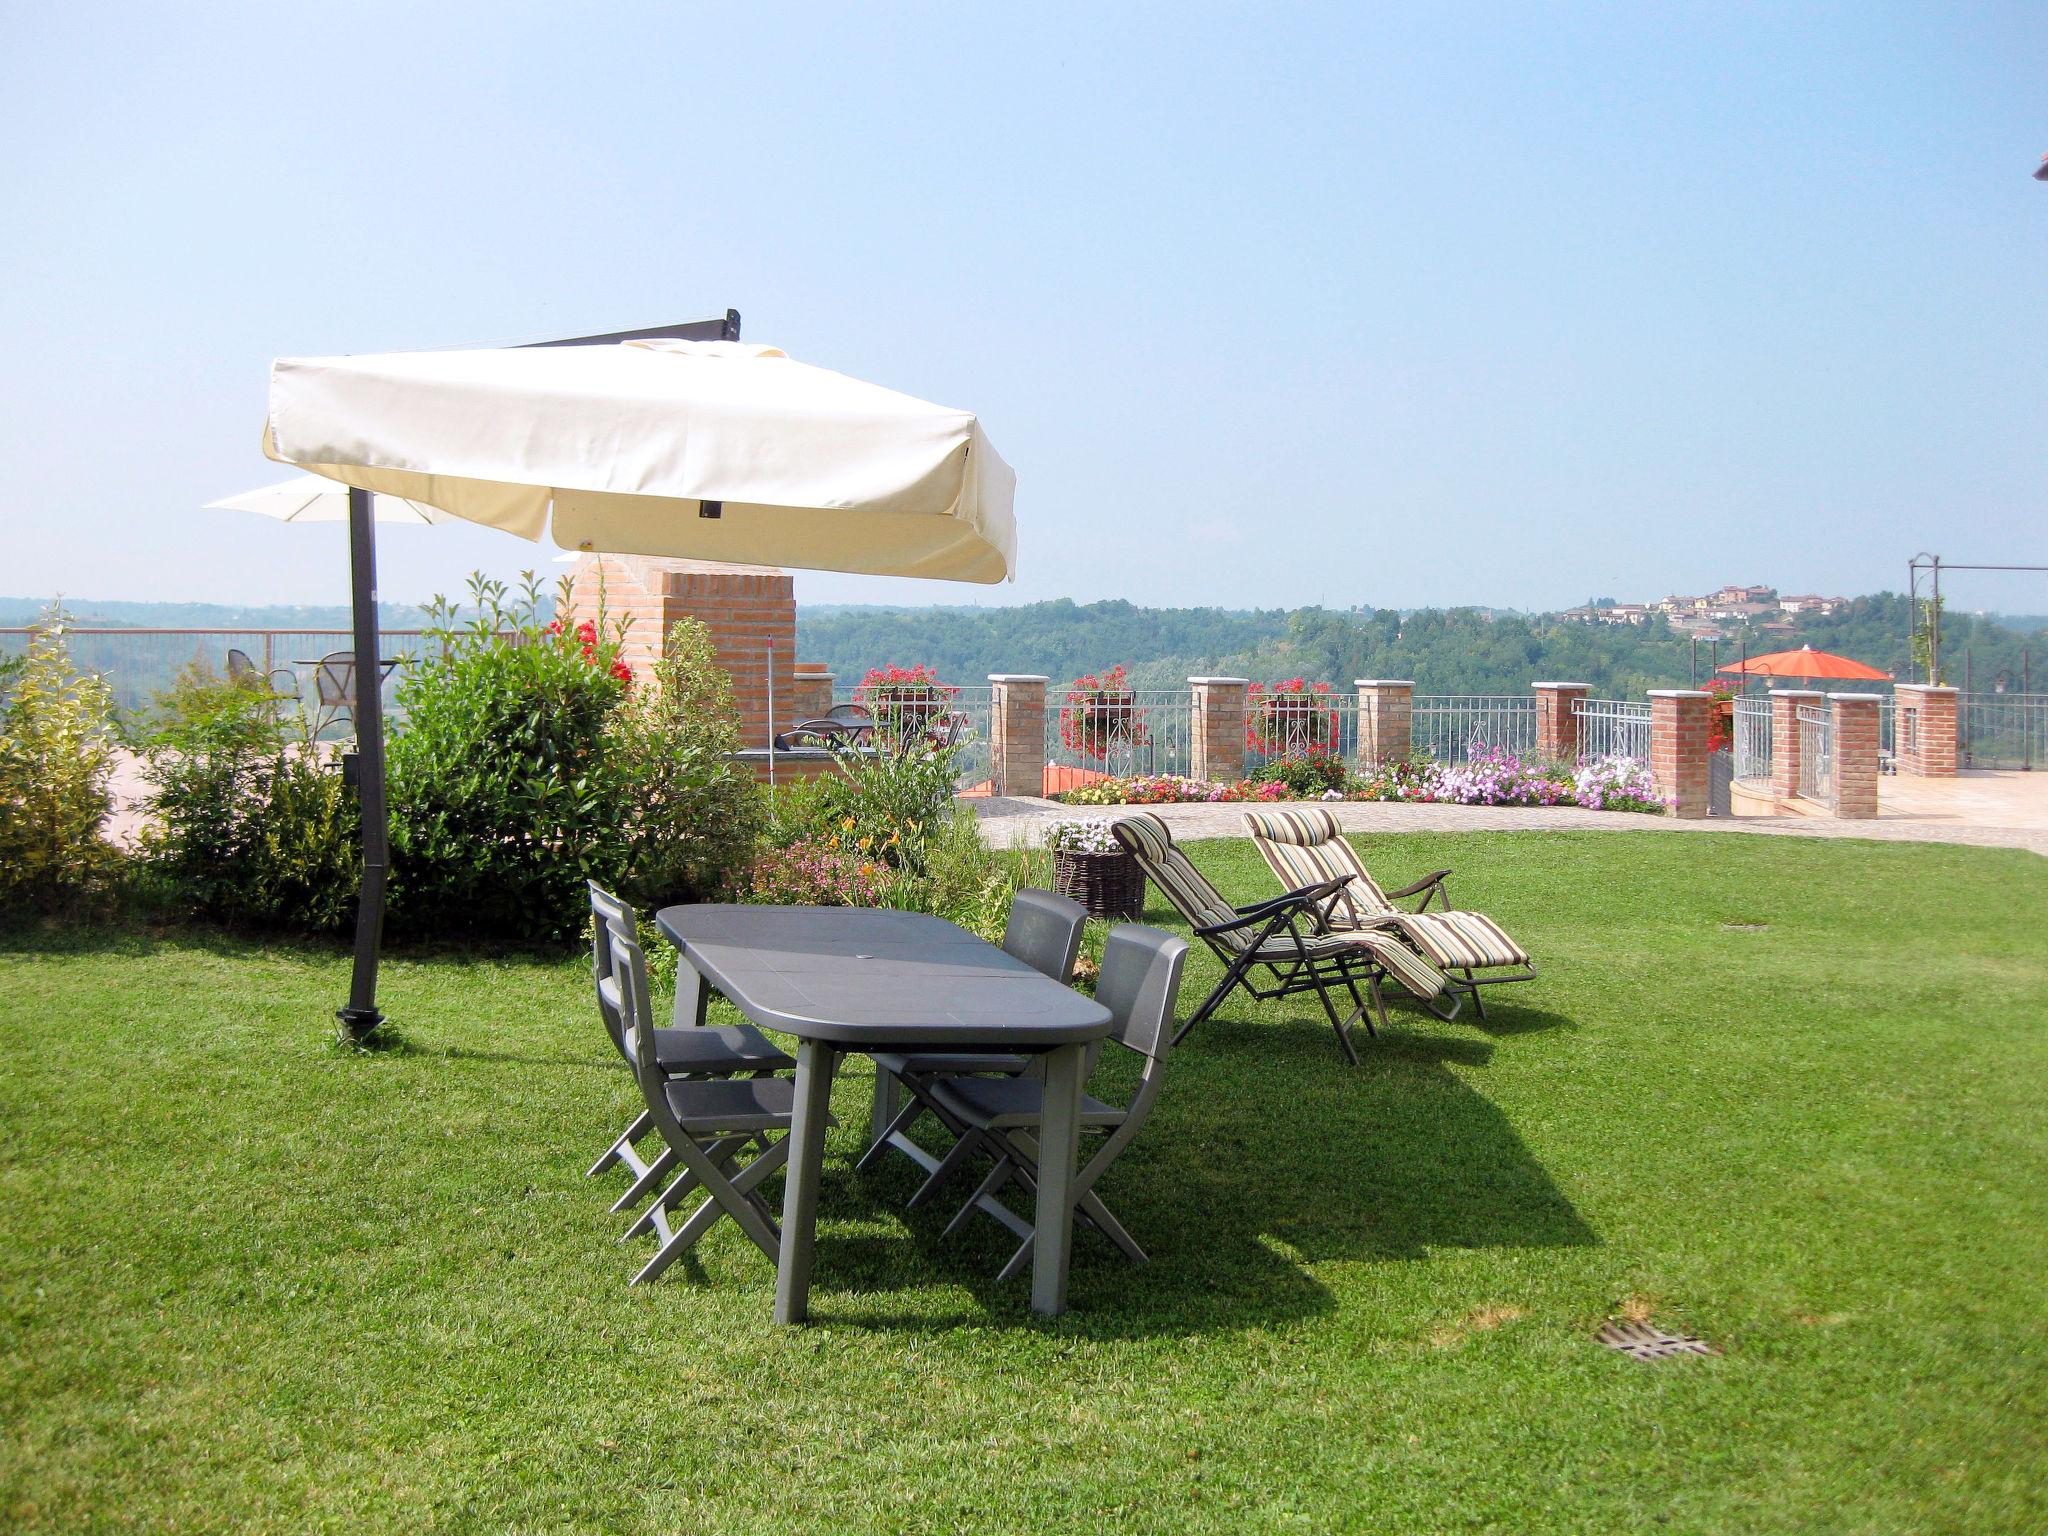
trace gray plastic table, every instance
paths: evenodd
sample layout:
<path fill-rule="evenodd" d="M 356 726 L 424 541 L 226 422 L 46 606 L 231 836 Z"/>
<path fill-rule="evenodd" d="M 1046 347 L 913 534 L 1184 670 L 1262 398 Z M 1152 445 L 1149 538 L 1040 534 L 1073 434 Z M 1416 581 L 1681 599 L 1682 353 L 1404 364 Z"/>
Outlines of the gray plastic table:
<path fill-rule="evenodd" d="M 950 922 L 930 916 L 884 909 L 702 904 L 667 907 L 656 921 L 682 954 L 678 986 L 716 987 L 755 1025 L 795 1035 L 799 1043 L 775 1305 L 778 1324 L 806 1319 L 818 1190 L 832 1077 L 839 1057 L 849 1051 L 978 1051 L 1047 1055 L 1035 1225 L 1032 1307 L 1048 1317 L 1065 1310 L 1085 1047 L 1110 1031 L 1108 1010 Z"/>

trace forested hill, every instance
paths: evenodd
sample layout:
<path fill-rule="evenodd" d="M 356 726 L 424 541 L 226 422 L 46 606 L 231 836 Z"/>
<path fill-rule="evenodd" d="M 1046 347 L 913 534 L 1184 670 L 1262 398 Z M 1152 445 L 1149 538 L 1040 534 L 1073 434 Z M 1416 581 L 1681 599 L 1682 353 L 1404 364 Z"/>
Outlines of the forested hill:
<path fill-rule="evenodd" d="M 1693 675 L 1693 645 L 1659 620 L 1642 627 L 1577 624 L 1543 616 L 1490 616 L 1473 609 L 1354 613 L 1309 609 L 1287 612 L 1140 608 L 1122 601 L 1082 605 L 1063 600 L 1008 608 L 867 609 L 855 607 L 799 613 L 798 655 L 825 664 L 848 686 L 874 665 L 930 663 L 948 680 L 976 684 L 993 672 L 1044 673 L 1057 683 L 1122 662 L 1137 686 L 1174 687 L 1190 675 L 1225 673 L 1269 681 L 1300 676 L 1342 684 L 1366 676 L 1413 678 L 1425 693 L 1518 694 L 1538 678 L 1587 682 L 1602 694 L 1629 696 L 1648 688 L 1686 685 Z M 1834 617 L 1802 619 L 1793 638 L 1750 631 L 1751 653 L 1810 645 L 1855 657 L 1911 680 L 1906 601 L 1899 595 L 1858 598 Z M 2034 644 L 2036 669 L 2048 668 L 2048 645 L 1985 620 L 1950 614 L 1942 628 L 1945 681 L 1962 684 L 1966 665 L 1976 686 L 1987 689 L 2002 669 L 2015 690 L 2021 685 L 2023 648 Z M 1739 658 L 1742 641 L 1732 637 L 1720 646 L 1723 663 Z M 1700 677 L 1709 673 L 1709 646 L 1698 651 Z"/>

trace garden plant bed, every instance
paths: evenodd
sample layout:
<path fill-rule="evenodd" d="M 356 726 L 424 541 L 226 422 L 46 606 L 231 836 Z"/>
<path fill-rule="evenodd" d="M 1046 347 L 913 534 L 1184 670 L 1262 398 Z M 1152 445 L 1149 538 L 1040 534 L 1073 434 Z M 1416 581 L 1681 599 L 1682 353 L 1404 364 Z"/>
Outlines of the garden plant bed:
<path fill-rule="evenodd" d="M 2038 936 L 2048 865 L 2018 852 L 1647 832 L 1375 836 L 1365 851 L 1389 884 L 1449 864 L 1458 904 L 1489 911 L 1541 958 L 1543 978 L 1491 1003 L 1484 1028 L 1396 1008 L 1394 1029 L 1345 1067 L 1311 1001 L 1230 1004 L 1173 1056 L 1155 1118 L 1103 1187 L 1153 1262 L 1135 1270 L 1081 1234 L 1068 1317 L 1033 1321 L 1024 1288 L 991 1283 L 1008 1237 L 990 1221 L 943 1242 L 946 1204 L 904 1218 L 911 1169 L 853 1175 L 869 1084 L 857 1064 L 841 1083 L 824 1189 L 812 1328 L 771 1328 L 772 1274 L 728 1222 L 663 1283 L 634 1292 L 610 1183 L 581 1175 L 632 1099 L 591 1005 L 587 958 L 400 952 L 384 995 L 404 1044 L 377 1055 L 336 1054 L 327 1017 L 347 971 L 342 950 L 175 931 L 43 929 L 0 942 L 0 1519 L 9 1531 L 903 1529 L 1338 1530 L 2020 1531 L 2044 1526 L 2038 1277 L 2048 1265 L 2048 957 Z M 1611 1319 L 1709 1339 L 1723 1354 L 1638 1363 L 1596 1342 Z M 1240 903 L 1275 890 L 1248 842 L 1193 843 L 1193 860 Z M 1183 1005 L 1214 983 L 1215 960 L 1195 954 Z M 1900 904 L 1899 889 L 1942 890 L 1942 902 Z"/>

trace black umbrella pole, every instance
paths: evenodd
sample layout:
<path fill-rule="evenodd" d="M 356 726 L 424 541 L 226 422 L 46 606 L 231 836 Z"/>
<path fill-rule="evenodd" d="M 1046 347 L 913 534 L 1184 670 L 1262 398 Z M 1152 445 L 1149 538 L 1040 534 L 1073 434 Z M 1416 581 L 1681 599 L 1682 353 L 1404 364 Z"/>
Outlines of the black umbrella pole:
<path fill-rule="evenodd" d="M 360 1041 L 384 1021 L 375 1001 L 389 855 L 381 687 L 382 682 L 371 492 L 350 487 L 349 502 L 356 742 L 354 773 L 361 815 L 362 873 L 349 1005 L 336 1014 L 347 1037 Z"/>

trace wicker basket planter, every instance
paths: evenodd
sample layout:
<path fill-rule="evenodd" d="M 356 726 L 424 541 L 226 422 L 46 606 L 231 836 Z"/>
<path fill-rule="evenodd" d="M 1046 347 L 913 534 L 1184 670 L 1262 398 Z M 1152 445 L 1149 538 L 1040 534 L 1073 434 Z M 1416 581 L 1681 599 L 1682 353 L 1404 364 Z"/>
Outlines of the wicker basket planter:
<path fill-rule="evenodd" d="M 1092 916 L 1130 919 L 1139 916 L 1144 907 L 1145 889 L 1144 875 L 1135 857 L 1128 852 L 1086 853 L 1054 850 L 1056 893 L 1080 902 Z"/>

